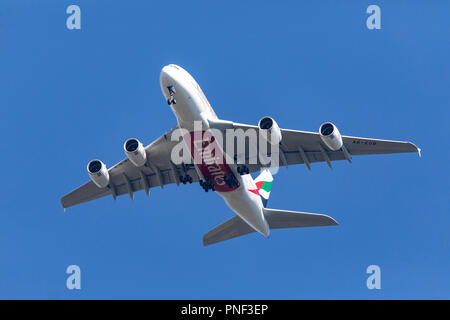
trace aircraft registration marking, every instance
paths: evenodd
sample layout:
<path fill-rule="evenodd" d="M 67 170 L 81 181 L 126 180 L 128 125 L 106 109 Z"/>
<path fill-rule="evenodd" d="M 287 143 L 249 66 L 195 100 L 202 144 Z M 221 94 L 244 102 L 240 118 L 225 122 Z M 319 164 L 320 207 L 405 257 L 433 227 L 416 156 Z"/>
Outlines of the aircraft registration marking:
<path fill-rule="evenodd" d="M 376 142 L 375 141 L 365 140 L 353 140 L 353 143 L 356 144 L 371 145 L 376 145 Z"/>

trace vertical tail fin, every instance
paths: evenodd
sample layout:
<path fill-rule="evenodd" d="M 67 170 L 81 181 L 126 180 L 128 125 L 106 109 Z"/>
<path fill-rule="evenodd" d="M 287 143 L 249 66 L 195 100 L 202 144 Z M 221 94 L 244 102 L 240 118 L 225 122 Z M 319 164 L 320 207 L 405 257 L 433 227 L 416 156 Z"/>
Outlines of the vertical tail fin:
<path fill-rule="evenodd" d="M 255 183 L 262 200 L 264 207 L 266 207 L 270 194 L 272 186 L 273 181 L 273 177 L 269 170 L 267 169 L 263 169 L 259 176 L 254 180 Z"/>

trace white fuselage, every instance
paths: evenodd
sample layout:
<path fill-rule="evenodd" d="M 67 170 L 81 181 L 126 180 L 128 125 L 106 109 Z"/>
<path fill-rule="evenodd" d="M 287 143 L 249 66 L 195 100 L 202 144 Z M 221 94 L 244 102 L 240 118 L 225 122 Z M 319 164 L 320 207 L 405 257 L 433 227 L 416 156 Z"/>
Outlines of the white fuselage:
<path fill-rule="evenodd" d="M 209 132 L 204 134 L 203 133 L 210 128 L 209 121 L 218 119 L 214 111 L 197 83 L 189 73 L 179 66 L 171 64 L 163 68 L 161 72 L 160 79 L 161 88 L 166 99 L 170 99 L 169 86 L 174 89 L 173 97 L 177 102 L 170 105 L 177 119 L 179 127 L 190 132 L 184 140 L 186 144 L 191 151 L 193 162 L 201 179 L 207 179 L 213 183 L 215 188 L 215 192 L 222 196 L 227 204 L 233 211 L 253 228 L 257 231 L 267 236 L 269 235 L 269 227 L 264 215 L 261 197 L 255 193 L 250 191 L 256 189 L 255 183 L 250 175 L 241 175 L 237 174 L 235 164 L 223 162 L 206 164 L 202 161 L 194 161 L 194 153 L 206 154 L 205 150 L 214 140 Z M 224 182 L 224 178 L 233 173 L 239 183 L 238 187 L 234 186 L 230 187 Z M 193 128 L 196 121 L 201 124 L 201 134 L 194 134 L 198 127 Z M 216 155 L 216 156 L 223 157 L 223 155 Z"/>

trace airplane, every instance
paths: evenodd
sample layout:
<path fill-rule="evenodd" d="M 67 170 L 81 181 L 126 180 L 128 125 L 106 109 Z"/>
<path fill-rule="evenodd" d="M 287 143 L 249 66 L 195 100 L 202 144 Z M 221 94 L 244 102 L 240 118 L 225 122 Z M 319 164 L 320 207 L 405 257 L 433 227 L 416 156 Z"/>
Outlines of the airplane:
<path fill-rule="evenodd" d="M 160 86 L 167 102 L 176 117 L 177 125 L 159 138 L 145 147 L 137 138 L 130 138 L 124 143 L 125 159 L 108 169 L 104 163 L 97 159 L 90 161 L 86 167 L 91 180 L 60 199 L 63 209 L 109 195 L 116 199 L 119 195 L 128 194 L 133 199 L 135 191 L 144 190 L 149 196 L 149 189 L 174 183 L 178 185 L 196 182 L 207 192 L 211 190 L 220 195 L 235 214 L 235 216 L 205 234 L 202 245 L 206 246 L 255 232 L 268 237 L 271 229 L 277 229 L 322 226 L 335 226 L 339 224 L 333 218 L 322 214 L 272 209 L 267 207 L 267 202 L 273 181 L 271 171 L 274 167 L 304 164 L 309 171 L 313 162 L 326 162 L 331 169 L 333 161 L 346 160 L 351 164 L 352 156 L 361 155 L 417 152 L 420 157 L 420 149 L 410 142 L 385 140 L 346 136 L 342 136 L 336 126 L 330 122 L 323 123 L 317 132 L 300 131 L 280 128 L 272 117 L 263 117 L 256 126 L 219 119 L 198 84 L 188 72 L 178 65 L 170 64 L 162 68 L 160 75 Z M 213 154 L 210 149 L 219 133 L 237 129 L 246 130 L 253 130 L 261 134 L 257 144 L 244 139 L 244 148 L 236 152 L 238 146 L 228 149 L 216 142 Z M 268 145 L 267 154 L 278 160 L 269 164 L 248 155 L 250 148 L 262 149 L 264 139 Z M 184 154 L 184 161 L 174 161 L 174 149 L 180 142 L 191 154 Z M 184 130 L 185 134 L 174 140 L 172 135 L 178 130 Z M 262 172 L 255 180 L 250 174 L 255 172 Z M 199 133 L 194 123 L 200 123 L 202 127 Z M 206 132 L 211 132 L 206 139 Z"/>

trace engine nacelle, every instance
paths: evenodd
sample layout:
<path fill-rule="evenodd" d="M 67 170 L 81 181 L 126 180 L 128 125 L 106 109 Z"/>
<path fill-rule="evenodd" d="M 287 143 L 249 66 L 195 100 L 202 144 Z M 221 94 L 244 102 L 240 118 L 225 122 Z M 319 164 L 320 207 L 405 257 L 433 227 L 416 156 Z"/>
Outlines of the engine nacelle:
<path fill-rule="evenodd" d="M 266 140 L 271 144 L 274 145 L 281 143 L 282 139 L 281 131 L 278 125 L 274 119 L 270 117 L 264 117 L 258 122 L 258 126 L 260 131 L 265 131 L 267 134 Z"/>
<path fill-rule="evenodd" d="M 105 164 L 99 160 L 93 160 L 89 162 L 87 166 L 87 170 L 92 181 L 100 188 L 104 188 L 108 186 L 109 184 L 109 173 L 107 169 Z"/>
<path fill-rule="evenodd" d="M 335 125 L 329 122 L 325 122 L 320 126 L 319 131 L 320 137 L 327 147 L 334 151 L 336 151 L 342 148 L 343 144 L 343 142 L 342 137 L 339 131 Z"/>
<path fill-rule="evenodd" d="M 136 167 L 139 167 L 144 166 L 147 161 L 147 157 L 145 149 L 140 141 L 134 138 L 129 138 L 124 144 L 124 150 L 127 157 Z"/>

